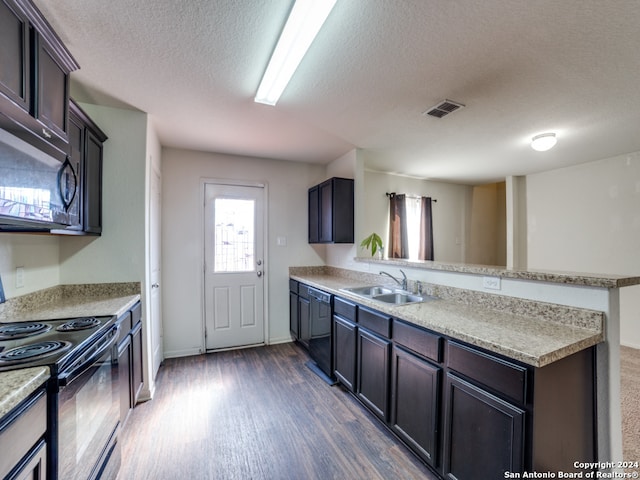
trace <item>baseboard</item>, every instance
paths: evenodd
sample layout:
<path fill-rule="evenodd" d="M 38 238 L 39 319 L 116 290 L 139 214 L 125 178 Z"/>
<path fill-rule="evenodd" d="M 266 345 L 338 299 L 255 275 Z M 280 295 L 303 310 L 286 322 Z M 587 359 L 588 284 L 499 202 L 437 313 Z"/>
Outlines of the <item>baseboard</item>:
<path fill-rule="evenodd" d="M 200 355 L 202 352 L 198 349 L 185 349 L 187 350 L 169 351 L 164 351 L 164 359 L 172 358 L 176 358 L 189 356 Z"/>
<path fill-rule="evenodd" d="M 637 349 L 640 349 L 640 345 L 636 344 L 629 343 L 623 342 L 621 342 L 620 345 L 626 347 Z"/>
<path fill-rule="evenodd" d="M 284 337 L 269 339 L 268 344 L 269 345 L 274 345 L 279 344 L 290 343 L 294 341 L 294 339 L 290 336 L 286 336 L 288 337 Z"/>

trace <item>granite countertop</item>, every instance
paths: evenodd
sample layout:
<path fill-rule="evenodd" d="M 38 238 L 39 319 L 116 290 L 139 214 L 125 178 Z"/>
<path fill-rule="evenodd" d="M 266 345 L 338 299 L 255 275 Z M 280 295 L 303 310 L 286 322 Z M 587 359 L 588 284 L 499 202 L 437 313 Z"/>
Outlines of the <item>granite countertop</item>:
<path fill-rule="evenodd" d="M 76 285 L 60 285 L 22 296 L 9 299 L 4 304 L 0 304 L 0 322 L 12 322 L 72 318 L 84 316 L 102 316 L 121 315 L 131 308 L 140 298 L 140 284 L 136 282 L 129 283 L 92 284 Z"/>
<path fill-rule="evenodd" d="M 48 367 L 34 367 L 2 372 L 0 372 L 0 419 L 8 413 L 30 395 L 41 387 L 50 377 Z"/>
<path fill-rule="evenodd" d="M 617 288 L 640 285 L 640 275 L 617 275 L 597 273 L 572 272 L 537 270 L 524 270 L 512 269 L 504 267 L 458 263 L 450 263 L 431 261 L 417 261 L 402 259 L 380 259 L 361 257 L 357 257 L 353 260 L 362 263 L 374 263 L 382 265 L 412 268 L 417 269 L 473 274 L 525 280 L 541 281 L 545 282 L 606 288 Z"/>
<path fill-rule="evenodd" d="M 439 298 L 421 303 L 407 304 L 397 306 L 369 299 L 343 291 L 344 288 L 381 284 L 379 275 L 375 282 L 362 272 L 345 273 L 344 270 L 318 267 L 307 269 L 302 267 L 290 269 L 290 278 L 339 296 L 395 317 L 462 341 L 514 359 L 535 367 L 542 367 L 560 359 L 604 341 L 603 324 L 604 314 L 601 312 L 517 299 L 506 299 L 506 305 L 493 304 L 485 297 L 471 291 L 472 300 L 466 303 L 445 298 Z"/>

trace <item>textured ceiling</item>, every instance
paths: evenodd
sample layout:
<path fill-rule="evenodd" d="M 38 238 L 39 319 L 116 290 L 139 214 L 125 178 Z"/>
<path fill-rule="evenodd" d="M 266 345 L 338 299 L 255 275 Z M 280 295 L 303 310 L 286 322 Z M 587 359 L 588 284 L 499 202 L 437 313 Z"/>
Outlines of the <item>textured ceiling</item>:
<path fill-rule="evenodd" d="M 604 158 L 640 150 L 640 1 L 624 0 L 339 0 L 276 107 L 253 103 L 253 96 L 293 1 L 285 0 L 109 0 L 34 0 L 82 66 L 73 76 L 73 95 L 81 101 L 139 109 L 150 114 L 162 144 L 166 146 L 326 164 L 355 147 L 362 148 L 368 168 L 462 183 L 482 183 Z M 534 152 L 529 146 L 530 137 L 550 130 L 558 133 L 558 146 L 547 153 Z M 447 98 L 467 106 L 439 120 L 421 113 Z"/>

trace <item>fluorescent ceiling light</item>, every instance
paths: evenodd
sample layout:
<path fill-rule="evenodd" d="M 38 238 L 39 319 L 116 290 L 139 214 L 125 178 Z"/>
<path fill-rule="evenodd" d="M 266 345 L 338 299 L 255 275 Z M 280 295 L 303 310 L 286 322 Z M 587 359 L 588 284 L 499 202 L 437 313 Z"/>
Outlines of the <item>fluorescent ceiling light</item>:
<path fill-rule="evenodd" d="M 546 151 L 552 148 L 557 142 L 556 133 L 545 133 L 538 135 L 534 136 L 531 143 L 532 148 L 537 151 Z"/>
<path fill-rule="evenodd" d="M 263 77 L 255 97 L 255 102 L 271 105 L 275 105 L 312 42 L 335 4 L 337 0 L 296 0 Z"/>

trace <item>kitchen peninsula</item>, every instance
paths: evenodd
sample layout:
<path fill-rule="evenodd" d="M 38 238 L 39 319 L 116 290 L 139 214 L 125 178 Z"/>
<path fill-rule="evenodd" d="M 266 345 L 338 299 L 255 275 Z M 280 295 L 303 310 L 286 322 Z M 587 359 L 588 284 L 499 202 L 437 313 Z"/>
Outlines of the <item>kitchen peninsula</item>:
<path fill-rule="evenodd" d="M 387 375 L 388 390 L 382 393 L 374 412 L 415 451 L 442 474 L 466 478 L 469 468 L 488 468 L 485 472 L 560 469 L 570 470 L 571 463 L 589 455 L 600 461 L 621 460 L 621 444 L 619 394 L 619 288 L 640 284 L 640 277 L 518 271 L 473 265 L 364 259 L 357 258 L 357 271 L 331 267 L 290 267 L 290 280 L 334 295 L 334 340 L 344 351 L 346 332 L 362 332 L 354 335 L 354 350 L 368 347 L 367 340 L 372 339 L 387 358 L 378 365 L 391 364 Z M 431 395 L 433 432 L 431 437 L 418 444 L 407 432 L 413 425 L 399 425 L 405 385 L 401 368 L 408 360 L 425 366 L 423 380 L 430 380 L 434 387 L 422 395 Z M 356 295 L 344 289 L 368 285 L 394 286 L 388 276 L 378 275 L 383 269 L 399 279 L 398 267 L 407 271 L 409 291 L 421 290 L 436 300 L 398 305 L 388 304 Z M 504 448 L 486 447 L 480 439 L 477 444 L 466 443 L 460 423 L 472 422 L 490 415 L 512 433 L 505 437 Z M 358 322 L 356 311 L 363 311 L 368 319 L 373 314 L 387 325 L 380 335 Z M 493 467 L 480 459 L 476 463 L 459 459 L 470 449 L 495 458 L 507 450 L 509 457 L 492 461 Z M 421 334 L 432 347 L 415 356 L 417 341 L 406 342 L 409 327 L 413 338 Z M 370 388 L 356 383 L 352 391 L 367 406 L 371 396 L 358 390 Z M 368 373 L 361 370 L 364 360 L 358 356 L 356 378 L 359 373 L 366 380 Z M 336 350 L 334 358 L 337 369 L 344 360 Z M 496 429 L 492 435 L 501 429 L 487 422 L 482 429 Z M 473 408 L 474 415 L 455 414 Z"/>

